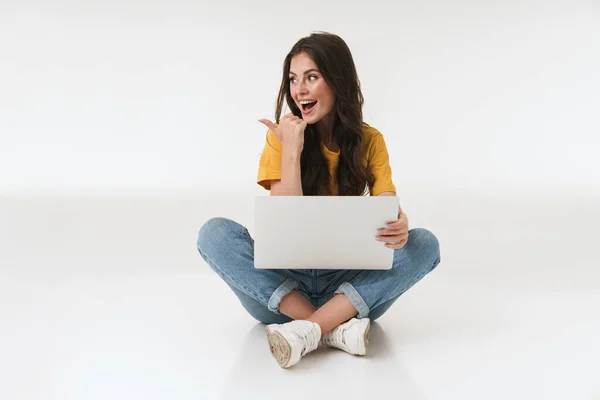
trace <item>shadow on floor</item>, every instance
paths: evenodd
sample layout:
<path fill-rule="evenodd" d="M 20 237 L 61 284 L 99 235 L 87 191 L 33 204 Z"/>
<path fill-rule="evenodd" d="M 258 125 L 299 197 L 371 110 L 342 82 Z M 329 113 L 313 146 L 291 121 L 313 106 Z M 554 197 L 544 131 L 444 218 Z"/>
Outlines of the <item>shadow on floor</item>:
<path fill-rule="evenodd" d="M 390 337 L 379 323 L 374 322 L 371 326 L 368 354 L 364 357 L 352 356 L 338 349 L 322 347 L 304 357 L 298 364 L 288 369 L 280 368 L 270 353 L 265 331 L 265 325 L 258 323 L 249 330 L 230 371 L 222 387 L 220 398 L 224 399 L 260 397 L 262 400 L 283 395 L 288 399 L 306 399 L 306 396 L 313 397 L 318 394 L 317 398 L 336 397 L 343 395 L 358 396 L 367 398 L 374 395 L 387 393 L 394 386 L 396 395 L 402 394 L 401 398 L 420 399 L 423 395 L 416 384 L 406 372 L 407 370 L 398 359 Z"/>

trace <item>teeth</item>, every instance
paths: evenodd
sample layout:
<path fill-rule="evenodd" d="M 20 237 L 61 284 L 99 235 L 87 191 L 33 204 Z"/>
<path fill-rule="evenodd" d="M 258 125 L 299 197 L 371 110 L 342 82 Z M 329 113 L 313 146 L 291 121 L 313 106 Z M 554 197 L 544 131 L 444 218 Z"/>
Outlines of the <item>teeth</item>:
<path fill-rule="evenodd" d="M 316 102 L 317 101 L 300 101 L 300 103 L 304 105 L 304 104 L 308 104 Z"/>

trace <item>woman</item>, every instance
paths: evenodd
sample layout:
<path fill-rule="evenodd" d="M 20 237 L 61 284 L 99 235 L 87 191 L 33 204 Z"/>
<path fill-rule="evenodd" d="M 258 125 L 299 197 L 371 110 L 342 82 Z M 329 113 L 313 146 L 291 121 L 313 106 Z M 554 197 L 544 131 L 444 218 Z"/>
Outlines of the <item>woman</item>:
<path fill-rule="evenodd" d="M 297 363 L 303 355 L 316 349 L 319 344 L 338 348 L 355 355 L 366 355 L 370 322 L 380 317 L 398 297 L 438 265 L 440 261 L 439 245 L 435 235 L 424 229 L 408 229 L 408 218 L 400 208 L 397 221 L 392 222 L 374 238 L 394 251 L 392 270 L 258 270 L 253 265 L 253 240 L 244 226 L 224 218 L 214 218 L 205 223 L 200 231 L 197 245 L 201 256 L 231 288 L 247 311 L 256 319 L 265 323 L 271 352 L 280 366 L 287 368 Z M 284 61 L 283 76 L 276 109 L 277 125 L 266 119 L 259 120 L 269 128 L 259 166 L 258 183 L 274 195 L 333 195 L 352 196 L 365 195 L 367 187 L 370 195 L 396 195 L 387 150 L 382 134 L 362 121 L 363 97 L 352 56 L 345 42 L 338 36 L 327 33 L 315 33 L 296 42 Z M 279 120 L 284 100 L 292 112 Z"/>

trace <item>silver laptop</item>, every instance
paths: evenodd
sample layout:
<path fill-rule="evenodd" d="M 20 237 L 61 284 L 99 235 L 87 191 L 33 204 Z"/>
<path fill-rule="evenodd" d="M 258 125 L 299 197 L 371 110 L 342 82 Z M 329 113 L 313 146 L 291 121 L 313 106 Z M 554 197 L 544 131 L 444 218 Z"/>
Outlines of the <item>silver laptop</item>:
<path fill-rule="evenodd" d="M 254 219 L 254 264 L 258 269 L 391 269 L 394 250 L 384 246 L 384 243 L 376 240 L 377 229 L 383 227 L 386 222 L 397 220 L 399 201 L 398 196 L 257 196 L 255 200 Z"/>

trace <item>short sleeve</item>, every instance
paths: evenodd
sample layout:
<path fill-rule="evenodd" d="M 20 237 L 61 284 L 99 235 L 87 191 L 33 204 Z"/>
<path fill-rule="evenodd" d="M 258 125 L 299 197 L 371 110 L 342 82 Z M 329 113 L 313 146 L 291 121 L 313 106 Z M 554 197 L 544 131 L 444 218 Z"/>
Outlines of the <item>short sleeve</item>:
<path fill-rule="evenodd" d="M 368 167 L 374 178 L 373 186 L 369 188 L 372 196 L 376 196 L 383 192 L 392 192 L 396 193 L 396 188 L 392 180 L 392 171 L 389 162 L 389 157 L 385 141 L 381 133 L 377 133 L 373 138 L 372 143 L 369 149 Z"/>
<path fill-rule="evenodd" d="M 264 148 L 260 158 L 258 172 L 257 183 L 267 190 L 270 190 L 270 180 L 277 180 L 281 179 L 282 159 L 282 144 L 272 131 L 268 130 L 266 137 L 266 140 Z"/>

